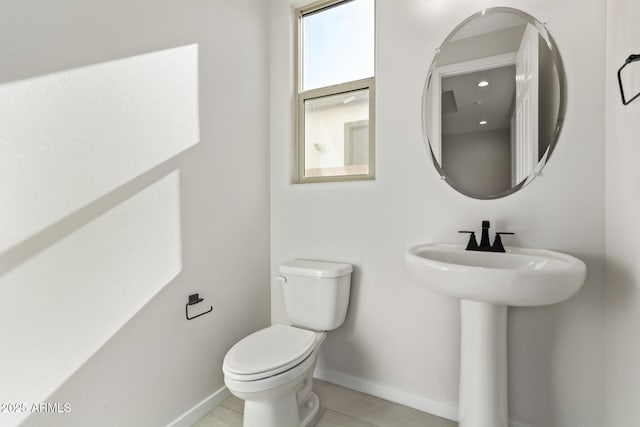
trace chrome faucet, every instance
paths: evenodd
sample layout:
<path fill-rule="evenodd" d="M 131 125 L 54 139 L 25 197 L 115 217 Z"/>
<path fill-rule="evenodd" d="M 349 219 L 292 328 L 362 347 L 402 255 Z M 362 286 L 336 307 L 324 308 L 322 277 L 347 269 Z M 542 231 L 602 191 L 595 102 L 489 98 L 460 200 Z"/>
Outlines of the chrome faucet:
<path fill-rule="evenodd" d="M 490 223 L 488 220 L 482 220 L 482 231 L 480 244 L 477 243 L 475 231 L 466 231 L 462 230 L 458 233 L 466 233 L 470 234 L 469 240 L 466 247 L 466 250 L 473 251 L 500 252 L 506 252 L 502 242 L 501 235 L 513 235 L 513 232 L 496 232 L 493 244 L 490 243 L 489 233 Z"/>

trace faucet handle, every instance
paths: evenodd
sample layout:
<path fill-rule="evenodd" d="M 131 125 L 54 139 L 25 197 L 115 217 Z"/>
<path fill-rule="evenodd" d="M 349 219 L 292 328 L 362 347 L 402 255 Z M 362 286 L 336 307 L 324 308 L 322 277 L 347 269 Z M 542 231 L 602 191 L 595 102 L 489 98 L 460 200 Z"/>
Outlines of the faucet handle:
<path fill-rule="evenodd" d="M 470 234 L 469 240 L 466 247 L 466 250 L 477 250 L 479 247 L 478 243 L 476 239 L 475 232 L 473 231 L 468 231 L 462 230 L 457 232 L 462 233 L 466 233 Z"/>
<path fill-rule="evenodd" d="M 516 233 L 510 232 L 496 232 L 496 234 L 493 245 L 492 246 L 492 251 L 497 252 L 505 252 L 505 249 L 502 242 L 501 235 L 513 235 Z"/>

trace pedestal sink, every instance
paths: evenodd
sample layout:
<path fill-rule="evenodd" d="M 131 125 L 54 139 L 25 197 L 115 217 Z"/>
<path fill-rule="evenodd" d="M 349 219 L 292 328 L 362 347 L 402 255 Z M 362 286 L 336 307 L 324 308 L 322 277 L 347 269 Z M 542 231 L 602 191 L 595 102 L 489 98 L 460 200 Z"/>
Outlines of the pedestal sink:
<path fill-rule="evenodd" d="M 406 254 L 406 264 L 412 277 L 432 289 L 461 300 L 461 348 L 459 426 L 464 427 L 508 427 L 507 364 L 507 306 L 537 306 L 557 303 L 572 297 L 583 285 L 586 274 L 586 266 L 582 261 L 572 256 L 548 250 L 516 248 L 507 248 L 505 253 L 466 251 L 464 246 L 432 243 L 411 247 Z"/>

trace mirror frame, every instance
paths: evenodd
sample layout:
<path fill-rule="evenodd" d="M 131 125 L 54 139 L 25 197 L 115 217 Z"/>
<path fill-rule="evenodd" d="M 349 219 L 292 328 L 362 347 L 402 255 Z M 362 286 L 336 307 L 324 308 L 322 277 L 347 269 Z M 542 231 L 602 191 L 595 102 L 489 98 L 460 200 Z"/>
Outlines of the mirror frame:
<path fill-rule="evenodd" d="M 564 67 L 558 47 L 553 38 L 547 30 L 544 23 L 527 13 L 519 9 L 508 7 L 493 7 L 480 10 L 464 20 L 454 28 L 436 50 L 428 72 L 422 95 L 422 123 L 424 142 L 427 146 L 433 163 L 442 179 L 458 192 L 468 197 L 478 200 L 490 200 L 502 198 L 518 191 L 542 174 L 542 171 L 555 148 L 558 140 L 566 117 L 567 95 L 567 81 Z M 448 177 L 435 155 L 431 146 L 430 137 L 427 127 L 427 94 L 430 88 L 434 69 L 442 47 L 451 40 L 460 29 L 473 20 L 486 15 L 495 13 L 511 13 L 519 16 L 525 21 L 533 25 L 545 41 L 557 70 L 560 91 L 559 96 L 558 115 L 552 139 L 547 149 L 535 168 L 526 179 L 505 191 L 497 194 L 481 196 L 471 194 L 462 189 Z"/>

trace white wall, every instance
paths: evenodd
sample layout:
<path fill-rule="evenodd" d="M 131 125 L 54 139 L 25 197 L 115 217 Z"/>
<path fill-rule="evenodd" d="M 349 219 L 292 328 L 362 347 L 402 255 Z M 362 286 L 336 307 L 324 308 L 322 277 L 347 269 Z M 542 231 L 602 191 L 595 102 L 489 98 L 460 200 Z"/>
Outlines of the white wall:
<path fill-rule="evenodd" d="M 185 2 L 139 0 L 102 2 L 0 1 L 0 201 L 0 402 L 70 402 L 71 414 L 30 416 L 24 425 L 105 426 L 166 425 L 223 386 L 221 367 L 224 354 L 239 338 L 268 324 L 269 225 L 268 146 L 268 9 L 261 0 L 221 1 L 189 0 Z M 184 306 L 191 292 L 200 292 L 214 313 L 190 322 L 184 318 Z M 0 413 L 0 425 L 14 425 L 26 415 Z"/>
<path fill-rule="evenodd" d="M 560 250 L 581 257 L 588 265 L 587 283 L 577 295 L 563 304 L 536 308 L 513 308 L 509 310 L 510 418 L 531 426 L 603 426 L 603 346 L 604 166 L 604 118 L 605 0 L 582 1 L 578 10 L 573 0 L 512 0 L 496 3 L 473 0 L 377 0 L 377 116 L 377 177 L 375 181 L 292 185 L 293 159 L 292 15 L 287 0 L 271 1 L 271 234 L 271 274 L 277 274 L 279 263 L 294 257 L 352 262 L 355 266 L 350 307 L 345 325 L 329 334 L 319 362 L 323 368 L 447 403 L 457 403 L 459 348 L 459 312 L 457 302 L 421 287 L 409 278 L 404 266 L 404 251 L 414 244 L 431 241 L 464 242 L 457 229 L 478 228 L 482 219 L 492 220 L 494 230 L 514 231 L 516 235 L 507 244 Z M 424 81 L 436 47 L 458 23 L 479 9 L 492 6 L 518 7 L 545 22 L 559 46 L 569 80 L 567 117 L 560 141 L 542 177 L 514 195 L 494 201 L 476 201 L 456 193 L 438 177 L 423 144 L 420 108 Z M 272 322 L 286 322 L 280 287 L 272 281 Z"/>
<path fill-rule="evenodd" d="M 636 101 L 626 107 L 622 105 L 616 75 L 618 69 L 629 55 L 640 53 L 640 29 L 637 24 L 640 19 L 640 4 L 635 0 L 608 0 L 606 80 L 607 98 L 606 133 L 606 241 L 607 263 L 606 298 L 605 381 L 605 403 L 606 425 L 612 427 L 626 427 L 640 419 L 640 408 L 637 403 L 640 396 L 640 342 L 638 338 L 638 326 L 640 322 L 640 265 L 638 261 L 640 246 L 638 239 L 640 228 L 638 221 L 640 209 L 640 195 L 638 161 L 640 150 L 638 138 L 640 131 L 640 103 Z M 631 78 L 626 83 L 628 91 L 640 91 L 640 64 L 625 68 L 625 75 Z"/>
<path fill-rule="evenodd" d="M 511 128 L 449 134 L 443 135 L 441 148 L 442 152 L 442 167 L 451 181 L 468 194 L 476 194 L 482 197 L 495 194 L 499 194 L 508 190 L 512 187 L 511 166 L 512 155 L 511 150 Z"/>

